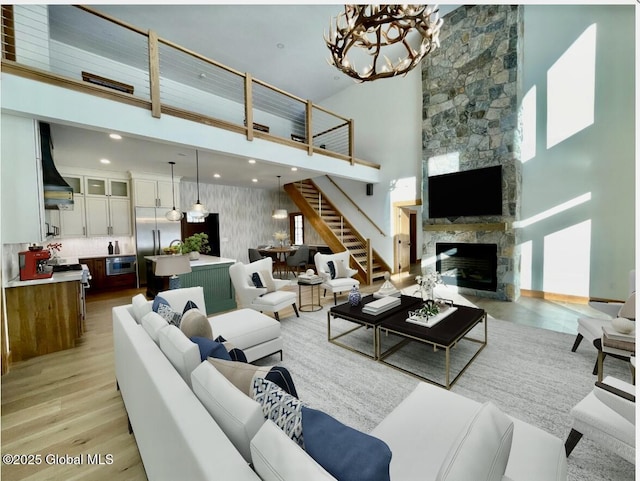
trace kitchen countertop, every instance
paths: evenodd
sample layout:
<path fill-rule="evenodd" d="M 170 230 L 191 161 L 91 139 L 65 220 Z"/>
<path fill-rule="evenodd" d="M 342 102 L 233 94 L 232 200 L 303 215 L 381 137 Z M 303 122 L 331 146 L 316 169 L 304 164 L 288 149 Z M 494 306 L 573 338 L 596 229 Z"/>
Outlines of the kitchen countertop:
<path fill-rule="evenodd" d="M 16 287 L 22 287 L 63 282 L 82 281 L 83 270 L 89 270 L 85 263 L 82 270 L 59 272 L 54 273 L 52 277 L 48 278 L 20 281 L 19 277 L 15 280 L 8 281 L 5 287 L 9 288 Z"/>
<path fill-rule="evenodd" d="M 232 259 L 214 256 L 205 255 L 201 254 L 199 260 L 191 260 L 190 263 L 191 267 L 196 267 L 201 266 L 221 264 L 230 263 L 232 264 L 236 262 L 236 260 Z M 162 256 L 145 256 L 145 259 L 150 260 L 155 262 L 157 258 Z"/>

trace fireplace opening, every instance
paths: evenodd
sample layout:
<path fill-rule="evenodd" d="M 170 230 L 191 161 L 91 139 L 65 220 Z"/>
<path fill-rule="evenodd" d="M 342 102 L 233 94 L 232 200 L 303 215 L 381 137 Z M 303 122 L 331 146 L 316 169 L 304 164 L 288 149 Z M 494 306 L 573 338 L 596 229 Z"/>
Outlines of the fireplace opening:
<path fill-rule="evenodd" d="M 436 243 L 436 268 L 445 284 L 488 291 L 497 291 L 497 244 L 459 243 Z"/>

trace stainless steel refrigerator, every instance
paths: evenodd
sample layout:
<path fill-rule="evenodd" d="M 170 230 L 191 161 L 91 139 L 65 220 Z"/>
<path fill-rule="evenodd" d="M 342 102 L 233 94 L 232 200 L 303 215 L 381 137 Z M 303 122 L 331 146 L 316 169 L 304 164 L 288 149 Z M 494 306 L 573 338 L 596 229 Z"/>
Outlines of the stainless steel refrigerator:
<path fill-rule="evenodd" d="M 169 246 L 172 241 L 181 239 L 181 222 L 168 221 L 165 216 L 167 208 L 140 207 L 136 207 L 135 212 L 136 234 L 137 262 L 139 286 L 146 285 L 146 263 L 144 257 L 163 254 L 162 248 Z"/>

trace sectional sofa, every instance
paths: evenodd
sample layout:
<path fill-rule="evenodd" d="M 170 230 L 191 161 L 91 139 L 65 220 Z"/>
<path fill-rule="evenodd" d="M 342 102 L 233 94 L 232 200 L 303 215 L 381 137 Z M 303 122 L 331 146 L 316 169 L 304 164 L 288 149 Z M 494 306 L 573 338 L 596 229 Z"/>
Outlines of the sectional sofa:
<path fill-rule="evenodd" d="M 265 421 L 261 405 L 242 392 L 207 360 L 201 362 L 197 347 L 176 326 L 149 323 L 151 302 L 136 299 L 132 304 L 113 308 L 114 355 L 117 380 L 148 478 L 152 480 L 247 480 L 280 481 L 365 479 L 338 475 L 326 458 L 317 461 L 270 420 Z M 493 480 L 498 481 L 566 481 L 567 469 L 564 447 L 561 440 L 531 425 L 505 415 L 491 403 L 482 404 L 432 385 L 421 383 L 370 434 L 360 433 L 336 422 L 341 428 L 328 446 L 348 440 L 339 452 L 339 461 L 364 459 L 362 447 L 372 440 L 389 447 L 390 459 L 372 479 L 443 481 Z M 209 318 L 214 336 L 221 335 L 251 354 L 248 358 L 263 357 L 267 351 L 278 352 L 279 322 L 254 311 L 243 309 Z M 160 294 L 178 307 L 200 295 L 195 290 L 183 289 Z M 205 312 L 203 299 L 195 303 Z"/>

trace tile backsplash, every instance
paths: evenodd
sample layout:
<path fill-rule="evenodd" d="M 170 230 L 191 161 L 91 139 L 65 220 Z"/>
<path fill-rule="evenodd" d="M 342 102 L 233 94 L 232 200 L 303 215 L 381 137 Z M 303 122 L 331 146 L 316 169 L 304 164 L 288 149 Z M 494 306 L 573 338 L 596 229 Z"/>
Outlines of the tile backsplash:
<path fill-rule="evenodd" d="M 117 240 L 120 246 L 120 254 L 135 254 L 135 239 L 132 237 L 95 237 L 91 238 L 73 238 L 55 239 L 45 243 L 40 243 L 46 247 L 48 243 L 58 243 L 63 244 L 58 253 L 58 257 L 63 258 L 69 258 L 73 261 L 78 258 L 87 257 L 99 257 L 108 255 L 108 244 L 110 240 L 115 247 L 115 241 Z M 4 284 L 19 277 L 19 258 L 18 253 L 27 250 L 29 246 L 28 242 L 20 244 L 4 244 L 2 251 L 2 279 Z"/>

